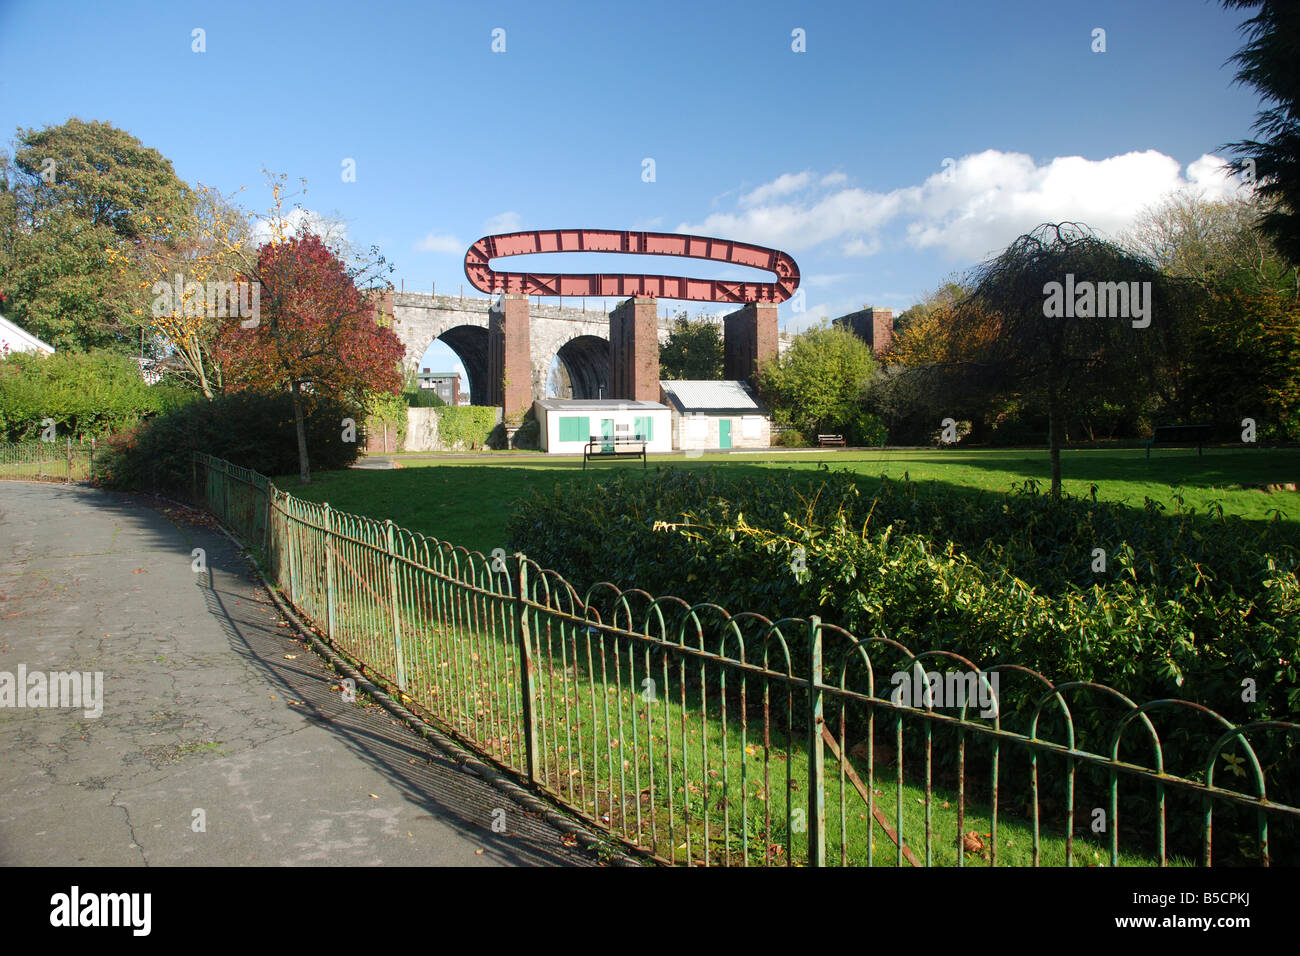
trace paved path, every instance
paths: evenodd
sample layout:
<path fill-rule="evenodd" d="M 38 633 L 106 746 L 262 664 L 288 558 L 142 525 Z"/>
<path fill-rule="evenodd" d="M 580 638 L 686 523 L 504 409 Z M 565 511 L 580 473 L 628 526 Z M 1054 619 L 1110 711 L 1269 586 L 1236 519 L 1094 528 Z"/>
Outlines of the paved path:
<path fill-rule="evenodd" d="M 595 862 L 543 820 L 527 813 L 377 707 L 345 703 L 322 660 L 284 628 L 274 605 L 226 536 L 130 498 L 83 487 L 0 481 L 0 682 L 5 672 L 102 671 L 103 716 L 87 719 L 82 709 L 0 707 L 0 865 L 563 865 Z M 192 548 L 206 549 L 207 574 L 192 571 Z M 505 809 L 505 833 L 491 829 L 496 808 Z M 204 811 L 204 832 L 195 830 L 197 809 Z"/>

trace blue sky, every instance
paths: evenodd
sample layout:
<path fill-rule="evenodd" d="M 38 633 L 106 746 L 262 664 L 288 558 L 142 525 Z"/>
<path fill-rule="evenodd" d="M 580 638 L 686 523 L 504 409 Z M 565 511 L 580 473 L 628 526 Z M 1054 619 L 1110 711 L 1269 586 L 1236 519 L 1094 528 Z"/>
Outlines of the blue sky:
<path fill-rule="evenodd" d="M 1041 0 L 802 3 L 555 3 L 155 2 L 69 3 L 0 0 L 0 124 L 9 140 L 16 129 L 63 123 L 69 116 L 112 122 L 170 158 L 181 178 L 234 192 L 250 210 L 268 207 L 262 168 L 307 180 L 306 208 L 342 218 L 354 245 L 378 245 L 408 290 L 459 291 L 466 246 L 483 234 L 517 228 L 590 227 L 695 232 L 774 246 L 795 255 L 804 280 L 804 312 L 782 305 L 781 326 L 790 330 L 870 304 L 902 310 L 952 274 L 965 271 L 1041 221 L 1075 219 L 1113 236 L 1147 204 L 1180 187 L 1220 193 L 1229 188 L 1212 158 L 1222 143 L 1247 137 L 1259 101 L 1252 90 L 1234 85 L 1226 60 L 1241 44 L 1240 13 L 1203 0 Z M 651 260 L 567 256 L 505 260 L 502 268 L 769 276 Z M 193 52 L 193 30 L 203 29 L 206 52 Z M 343 182 L 343 163 L 355 160 L 355 182 Z M 1092 52 L 1097 28 L 1105 31 L 1105 52 Z M 497 28 L 504 30 L 505 52 L 491 50 Z M 794 30 L 804 30 L 805 52 L 794 52 Z M 654 182 L 643 181 L 644 160 L 654 159 Z M 449 364 L 449 353 L 434 353 L 424 363 Z M 663 302 L 666 311 L 700 304 Z"/>

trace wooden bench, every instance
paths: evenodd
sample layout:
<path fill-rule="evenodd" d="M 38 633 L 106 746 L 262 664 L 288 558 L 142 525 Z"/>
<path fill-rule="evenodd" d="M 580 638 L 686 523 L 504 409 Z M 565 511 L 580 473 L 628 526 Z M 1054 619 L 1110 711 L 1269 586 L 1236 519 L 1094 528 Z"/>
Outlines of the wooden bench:
<path fill-rule="evenodd" d="M 589 460 L 600 459 L 640 458 L 643 463 L 643 470 L 646 466 L 646 452 L 647 442 L 639 436 L 631 438 L 604 438 L 593 435 L 584 448 L 583 461 L 583 471 Z"/>
<path fill-rule="evenodd" d="M 1211 425 L 1164 425 L 1155 427 L 1152 438 L 1146 445 L 1146 456 L 1149 460 L 1152 446 L 1158 444 L 1173 444 L 1186 445 L 1195 444 L 1199 455 L 1201 454 L 1204 441 L 1211 435 Z"/>
<path fill-rule="evenodd" d="M 819 447 L 834 446 L 847 447 L 845 439 L 843 435 L 829 434 L 820 434 L 816 437 Z"/>

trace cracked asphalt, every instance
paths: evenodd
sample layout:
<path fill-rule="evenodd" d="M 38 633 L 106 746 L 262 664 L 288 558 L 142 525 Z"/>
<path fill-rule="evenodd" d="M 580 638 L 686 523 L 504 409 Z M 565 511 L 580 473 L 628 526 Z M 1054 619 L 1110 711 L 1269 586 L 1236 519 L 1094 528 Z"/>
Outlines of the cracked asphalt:
<path fill-rule="evenodd" d="M 87 487 L 0 481 L 0 672 L 102 671 L 103 714 L 89 719 L 80 708 L 0 708 L 0 865 L 593 865 L 596 861 L 543 819 L 526 811 L 378 707 L 342 701 L 333 671 L 286 627 L 271 600 L 229 538 L 168 509 L 156 510 L 140 500 Z M 193 548 L 205 549 L 207 573 L 192 570 Z M 505 809 L 505 832 L 493 832 L 492 823 Z"/>

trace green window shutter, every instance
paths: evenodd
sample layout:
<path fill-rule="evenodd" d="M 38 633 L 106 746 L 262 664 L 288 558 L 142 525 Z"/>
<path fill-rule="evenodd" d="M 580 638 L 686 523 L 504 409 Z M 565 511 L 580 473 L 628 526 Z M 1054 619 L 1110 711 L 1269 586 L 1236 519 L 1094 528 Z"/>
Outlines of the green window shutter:
<path fill-rule="evenodd" d="M 640 416 L 635 419 L 634 429 L 636 434 L 644 440 L 648 442 L 653 440 L 653 417 L 649 416 Z"/>
<path fill-rule="evenodd" d="M 562 416 L 559 422 L 559 441 L 578 441 L 587 442 L 590 436 L 589 429 L 589 418 L 585 416 Z"/>

